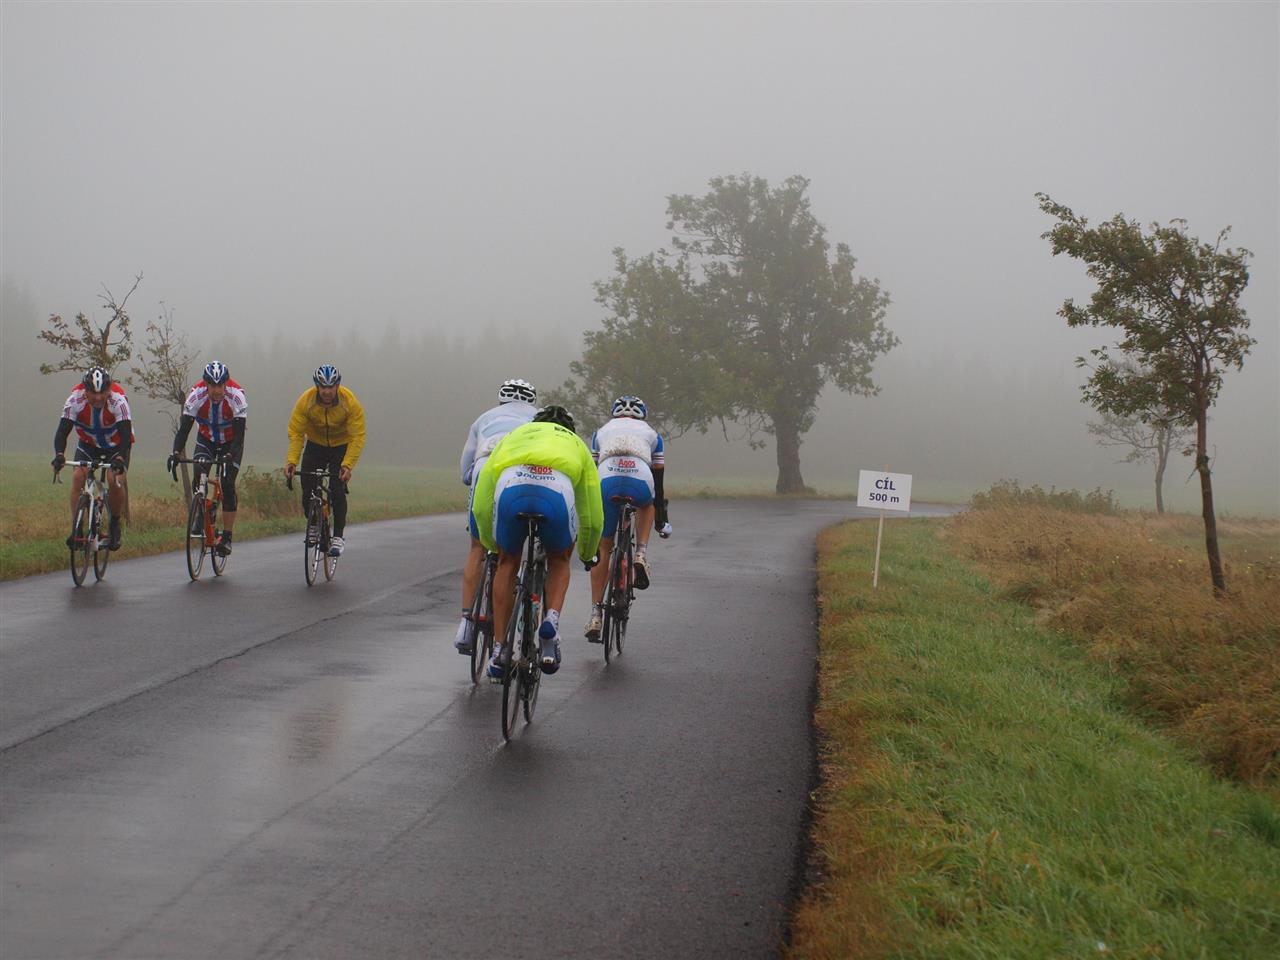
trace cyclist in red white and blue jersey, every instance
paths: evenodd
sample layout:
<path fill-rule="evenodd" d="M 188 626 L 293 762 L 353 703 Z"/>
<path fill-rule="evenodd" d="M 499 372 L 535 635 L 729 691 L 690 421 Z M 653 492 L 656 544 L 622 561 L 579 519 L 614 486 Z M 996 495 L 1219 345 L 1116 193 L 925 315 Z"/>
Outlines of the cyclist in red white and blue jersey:
<path fill-rule="evenodd" d="M 608 558 L 620 517 L 620 506 L 611 499 L 616 496 L 629 496 L 637 508 L 635 538 L 635 587 L 647 590 L 652 572 L 647 552 L 651 523 L 664 539 L 671 534 L 663 492 L 665 453 L 663 439 L 647 422 L 647 405 L 638 397 L 624 394 L 613 401 L 610 419 L 591 436 L 590 449 L 598 468 L 604 514 L 604 531 L 601 541 L 601 557 Z M 601 642 L 602 600 L 609 572 L 605 561 L 591 570 L 592 611 L 584 632 L 590 642 Z"/>
<path fill-rule="evenodd" d="M 67 440 L 72 430 L 76 431 L 78 441 L 73 460 L 110 461 L 112 476 L 108 492 L 110 512 L 109 549 L 118 550 L 121 543 L 120 519 L 124 512 L 126 501 L 125 481 L 133 439 L 131 412 L 124 390 L 103 367 L 95 366 L 87 370 L 66 401 L 54 438 L 54 456 L 52 464 L 56 474 L 66 462 L 65 452 Z M 73 525 L 76 507 L 84 486 L 88 468 L 77 466 L 74 472 L 70 495 L 70 505 Z M 74 546 L 73 537 L 68 537 L 68 546 Z"/>
<path fill-rule="evenodd" d="M 193 425 L 199 424 L 193 458 L 197 463 L 194 471 L 197 484 L 209 468 L 208 464 L 226 450 L 228 456 L 222 479 L 223 510 L 221 515 L 223 527 L 215 548 L 219 555 L 226 556 L 231 552 L 231 544 L 238 502 L 235 483 L 242 457 L 247 413 L 247 401 L 243 388 L 231 378 L 227 366 L 218 360 L 205 365 L 202 380 L 193 386 L 188 394 L 173 444 L 173 452 L 166 465 L 169 472 L 173 474 L 177 459 L 183 456 L 187 439 Z"/>

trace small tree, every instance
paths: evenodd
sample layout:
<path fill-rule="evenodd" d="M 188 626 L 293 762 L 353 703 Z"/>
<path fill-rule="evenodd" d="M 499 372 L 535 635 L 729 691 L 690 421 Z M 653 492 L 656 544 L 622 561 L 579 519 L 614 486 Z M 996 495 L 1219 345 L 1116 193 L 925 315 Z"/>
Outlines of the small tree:
<path fill-rule="evenodd" d="M 1122 462 L 1155 462 L 1154 480 L 1156 509 L 1158 514 L 1164 514 L 1163 492 L 1163 479 L 1170 455 L 1177 447 L 1184 447 L 1192 432 L 1190 427 L 1177 423 L 1172 417 L 1156 418 L 1123 417 L 1105 411 L 1100 422 L 1092 421 L 1087 424 L 1088 432 L 1097 438 L 1098 444 L 1130 449 Z M 1191 453 L 1190 449 L 1182 449 L 1182 453 Z"/>
<path fill-rule="evenodd" d="M 111 315 L 104 325 L 96 323 L 82 312 L 77 313 L 72 323 L 67 323 L 60 314 L 50 314 L 48 327 L 37 334 L 38 338 L 56 347 L 64 355 L 55 363 L 42 363 L 39 370 L 46 375 L 70 370 L 81 371 L 96 365 L 111 370 L 129 360 L 132 354 L 132 338 L 129 316 L 125 309 L 128 299 L 140 284 L 143 274 L 139 273 L 129 291 L 118 304 L 110 289 L 103 285 L 105 293 L 98 295 Z"/>
<path fill-rule="evenodd" d="M 188 390 L 189 380 L 195 355 L 188 347 L 186 336 L 174 330 L 172 309 L 161 302 L 161 313 L 157 319 L 147 323 L 146 336 L 136 365 L 132 367 L 130 383 L 138 388 L 148 398 L 161 404 L 159 409 L 169 418 L 173 432 L 177 431 Z M 182 466 L 182 479 L 184 498 L 189 503 L 191 490 L 188 466 L 185 462 Z"/>
<path fill-rule="evenodd" d="M 1042 211 L 1058 221 L 1043 237 L 1051 242 L 1053 255 L 1064 253 L 1087 264 L 1088 274 L 1099 284 L 1086 307 L 1067 299 L 1058 313 L 1072 326 L 1111 326 L 1122 332 L 1116 348 L 1137 366 L 1113 362 L 1106 346 L 1092 351 L 1093 361 L 1078 357 L 1077 365 L 1093 370 L 1082 388 L 1083 398 L 1101 412 L 1129 418 L 1150 410 L 1168 411 L 1179 425 L 1196 427 L 1195 458 L 1200 480 L 1207 555 L 1215 594 L 1224 595 L 1226 590 L 1217 537 L 1207 440 L 1208 410 L 1219 394 L 1225 369 L 1240 369 L 1254 341 L 1246 332 L 1250 321 L 1238 302 L 1248 282 L 1249 251 L 1225 247 L 1230 228 L 1223 229 L 1212 246 L 1188 235 L 1185 221 L 1175 220 L 1168 225 L 1150 224 L 1149 232 L 1120 214 L 1092 229 L 1068 208 L 1042 193 L 1036 195 Z"/>

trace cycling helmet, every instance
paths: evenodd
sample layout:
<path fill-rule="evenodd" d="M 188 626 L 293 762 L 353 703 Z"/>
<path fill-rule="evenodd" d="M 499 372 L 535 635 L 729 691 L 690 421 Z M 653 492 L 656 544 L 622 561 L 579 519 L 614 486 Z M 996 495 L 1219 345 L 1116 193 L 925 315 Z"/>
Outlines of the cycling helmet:
<path fill-rule="evenodd" d="M 338 386 L 341 382 L 341 374 L 337 367 L 331 364 L 323 364 L 317 368 L 313 376 L 313 381 L 317 387 L 329 387 Z"/>
<path fill-rule="evenodd" d="M 218 361 L 212 361 L 205 366 L 202 379 L 205 384 L 212 385 L 218 385 L 227 383 L 229 379 L 229 370 L 226 365 Z"/>
<path fill-rule="evenodd" d="M 535 405 L 537 401 L 536 389 L 529 383 L 522 379 L 508 379 L 499 387 L 498 396 L 500 404 L 515 401 L 520 401 Z"/>
<path fill-rule="evenodd" d="M 93 366 L 86 371 L 82 378 L 82 383 L 86 390 L 101 392 L 109 389 L 113 382 L 111 376 L 105 368 L 98 366 Z"/>
<path fill-rule="evenodd" d="M 644 402 L 638 397 L 630 395 L 623 395 L 614 400 L 611 413 L 612 417 L 629 417 L 641 420 L 647 420 L 647 408 Z"/>
<path fill-rule="evenodd" d="M 576 431 L 574 419 L 564 407 L 553 405 L 549 405 L 540 409 L 533 417 L 533 422 L 551 422 L 564 427 L 571 431 Z"/>

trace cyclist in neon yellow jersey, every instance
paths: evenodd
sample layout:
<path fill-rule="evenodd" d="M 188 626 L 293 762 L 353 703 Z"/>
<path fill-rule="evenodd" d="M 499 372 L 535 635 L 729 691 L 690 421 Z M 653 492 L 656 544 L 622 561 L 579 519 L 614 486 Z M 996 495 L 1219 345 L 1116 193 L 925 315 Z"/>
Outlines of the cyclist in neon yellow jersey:
<path fill-rule="evenodd" d="M 603 511 L 598 473 L 588 447 L 574 432 L 574 420 L 562 407 L 548 406 L 539 411 L 532 422 L 512 429 L 491 453 L 476 482 L 473 510 L 482 545 L 500 554 L 493 585 L 495 648 L 487 670 L 490 677 L 501 678 L 511 658 L 505 643 L 507 623 L 512 611 L 514 581 L 521 558 L 527 528 L 517 517 L 520 512 L 543 514 L 547 519 L 538 529 L 547 556 L 544 619 L 539 628 L 541 667 L 548 675 L 557 672 L 560 662 L 558 623 L 570 580 L 570 561 L 575 541 L 581 558 L 588 569 L 594 565 L 603 527 Z"/>

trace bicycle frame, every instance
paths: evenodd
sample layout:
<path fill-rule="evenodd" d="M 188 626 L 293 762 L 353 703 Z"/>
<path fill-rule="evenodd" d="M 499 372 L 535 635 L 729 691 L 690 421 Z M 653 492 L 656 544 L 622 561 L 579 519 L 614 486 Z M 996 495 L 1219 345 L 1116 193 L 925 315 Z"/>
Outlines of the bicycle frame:
<path fill-rule="evenodd" d="M 304 574 L 308 587 L 315 582 L 319 568 L 323 566 L 326 580 L 332 580 L 336 572 L 338 558 L 329 555 L 330 531 L 330 513 L 331 505 L 329 483 L 339 482 L 335 476 L 326 470 L 296 471 L 293 476 L 314 478 L 318 481 L 313 485 L 305 509 L 307 528 L 304 537 Z M 292 490 L 292 476 L 286 480 L 287 489 Z"/>
<path fill-rule="evenodd" d="M 630 606 L 634 598 L 633 548 L 634 518 L 638 510 L 632 498 L 627 496 L 617 496 L 610 499 L 620 504 L 619 521 L 608 563 L 608 577 L 602 602 L 603 612 L 601 637 L 606 663 L 610 661 L 613 652 L 622 653 Z"/>
<path fill-rule="evenodd" d="M 177 465 L 182 462 L 196 466 L 197 479 L 192 490 L 191 505 L 186 523 L 187 555 L 188 572 L 193 581 L 198 580 L 204 564 L 205 552 L 209 554 L 215 576 L 221 576 L 228 558 L 218 555 L 216 548 L 218 537 L 216 528 L 217 514 L 223 504 L 222 477 L 229 458 L 226 451 L 221 451 L 211 461 L 208 457 L 189 458 L 174 458 L 173 477 L 177 481 Z M 198 521 L 193 517 L 198 506 L 200 514 Z"/>
<path fill-rule="evenodd" d="M 109 527 L 113 514 L 110 506 L 108 473 L 111 461 L 107 459 L 67 460 L 62 465 L 86 469 L 85 476 L 72 525 L 72 536 L 75 542 L 70 548 L 70 567 L 74 584 L 79 587 L 85 579 L 91 554 L 96 581 L 104 578 L 110 555 L 107 542 L 102 539 L 102 519 L 106 519 Z M 82 517 L 80 503 L 87 503 L 88 514 Z M 60 483 L 59 471 L 54 471 L 54 483 Z M 78 552 L 81 559 L 77 563 Z"/>
<path fill-rule="evenodd" d="M 513 604 L 503 643 L 511 645 L 507 652 L 510 662 L 503 677 L 502 734 L 509 741 L 513 732 L 517 709 L 522 705 L 526 724 L 531 722 L 537 699 L 541 669 L 537 636 L 546 578 L 546 557 L 538 532 L 538 525 L 546 518 L 535 514 L 518 514 L 519 518 L 527 524 L 527 531 L 522 560 L 515 579 Z"/>

